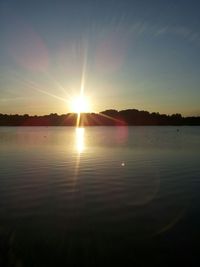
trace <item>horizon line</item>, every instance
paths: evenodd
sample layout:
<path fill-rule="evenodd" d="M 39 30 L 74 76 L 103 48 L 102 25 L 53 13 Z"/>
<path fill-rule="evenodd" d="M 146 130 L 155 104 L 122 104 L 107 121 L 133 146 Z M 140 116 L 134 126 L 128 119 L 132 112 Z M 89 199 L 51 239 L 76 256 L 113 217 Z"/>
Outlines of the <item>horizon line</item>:
<path fill-rule="evenodd" d="M 131 111 L 142 112 L 146 112 L 150 114 L 150 115 L 152 114 L 163 115 L 168 116 L 179 115 L 183 118 L 194 117 L 200 117 L 200 115 L 182 115 L 181 113 L 177 113 L 179 112 L 169 114 L 165 113 L 161 113 L 157 111 L 149 112 L 151 111 L 145 110 L 139 110 L 134 108 L 130 108 L 124 109 L 119 110 L 111 108 L 112 109 L 106 109 L 102 111 L 98 112 L 92 111 L 86 112 L 82 112 L 79 114 L 100 114 L 106 112 L 112 112 L 119 113 L 125 111 Z M 77 112 L 72 112 L 62 113 L 52 112 L 48 114 L 31 114 L 33 115 L 26 113 L 1 113 L 0 111 L 0 115 L 15 116 L 13 115 L 23 116 L 27 116 L 32 117 L 36 116 L 38 117 L 54 115 L 61 116 L 71 114 L 77 115 Z"/>

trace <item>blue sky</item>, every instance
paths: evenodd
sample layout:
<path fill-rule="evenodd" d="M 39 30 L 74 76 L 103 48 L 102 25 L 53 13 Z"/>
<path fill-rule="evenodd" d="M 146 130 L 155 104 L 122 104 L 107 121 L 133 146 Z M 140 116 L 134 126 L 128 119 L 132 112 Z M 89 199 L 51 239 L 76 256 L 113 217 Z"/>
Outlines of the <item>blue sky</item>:
<path fill-rule="evenodd" d="M 46 114 L 56 112 L 60 114 L 70 112 L 70 99 L 79 93 L 81 84 L 84 83 L 84 91 L 92 103 L 92 111 L 100 111 L 110 108 L 120 109 L 133 108 L 170 114 L 179 112 L 185 115 L 200 115 L 200 92 L 199 88 L 200 80 L 200 23 L 199 14 L 200 6 L 199 1 L 165 1 L 161 0 L 101 1 L 58 1 L 22 1 L 0 0 L 0 113 L 13 113 Z"/>

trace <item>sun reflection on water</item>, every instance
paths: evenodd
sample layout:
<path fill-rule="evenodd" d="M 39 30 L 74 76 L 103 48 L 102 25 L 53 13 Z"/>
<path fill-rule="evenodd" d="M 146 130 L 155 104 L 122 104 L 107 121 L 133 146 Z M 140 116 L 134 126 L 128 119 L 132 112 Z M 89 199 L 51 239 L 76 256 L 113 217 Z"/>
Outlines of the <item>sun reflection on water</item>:
<path fill-rule="evenodd" d="M 86 129 L 82 128 L 77 127 L 76 130 L 76 149 L 79 154 L 80 154 L 84 151 L 85 147 L 84 136 L 85 130 Z"/>

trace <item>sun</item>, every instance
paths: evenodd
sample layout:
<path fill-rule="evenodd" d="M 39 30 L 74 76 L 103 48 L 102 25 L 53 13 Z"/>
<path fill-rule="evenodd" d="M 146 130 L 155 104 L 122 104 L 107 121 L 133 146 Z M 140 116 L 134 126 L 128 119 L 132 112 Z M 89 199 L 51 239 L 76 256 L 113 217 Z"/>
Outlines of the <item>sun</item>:
<path fill-rule="evenodd" d="M 71 108 L 72 112 L 80 114 L 81 113 L 89 112 L 90 108 L 89 102 L 87 98 L 83 96 L 77 96 L 79 97 L 74 97 L 72 100 L 71 104 Z"/>

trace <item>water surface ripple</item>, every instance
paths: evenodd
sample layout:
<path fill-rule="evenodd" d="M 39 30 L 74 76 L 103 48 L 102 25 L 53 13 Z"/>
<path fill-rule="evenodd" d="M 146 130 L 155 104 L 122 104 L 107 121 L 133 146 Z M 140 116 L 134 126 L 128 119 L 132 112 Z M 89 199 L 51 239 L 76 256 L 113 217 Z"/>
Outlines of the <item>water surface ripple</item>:
<path fill-rule="evenodd" d="M 166 266 L 172 262 L 179 262 L 187 257 L 190 263 L 194 262 L 198 244 L 200 213 L 200 127 L 166 127 L 87 127 L 79 131 L 72 127 L 0 127 L 0 241 L 0 259 L 10 267 L 10 254 L 5 251 L 5 244 L 12 253 L 15 262 L 24 266 L 95 266 L 102 266 L 113 263 L 123 266 L 154 264 Z M 186 249 L 187 256 L 183 256 Z"/>

